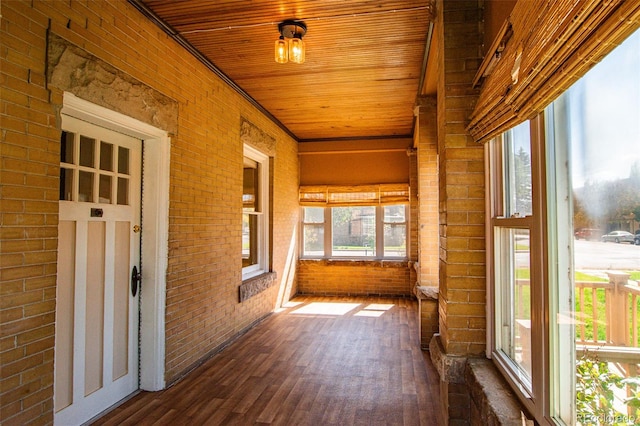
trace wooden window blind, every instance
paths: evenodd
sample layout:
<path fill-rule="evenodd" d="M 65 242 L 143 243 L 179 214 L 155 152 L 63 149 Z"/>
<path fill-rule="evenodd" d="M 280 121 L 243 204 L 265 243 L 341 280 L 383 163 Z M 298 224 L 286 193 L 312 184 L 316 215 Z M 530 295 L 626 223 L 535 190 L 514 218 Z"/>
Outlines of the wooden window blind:
<path fill-rule="evenodd" d="M 377 185 L 335 186 L 301 186 L 299 190 L 299 198 L 301 206 L 339 206 L 392 204 L 409 203 L 409 184 L 379 184 Z"/>
<path fill-rule="evenodd" d="M 557 0 L 534 1 L 519 0 L 509 17 L 512 33 L 500 58 L 492 72 L 483 83 L 476 106 L 467 129 L 476 141 L 485 142 L 502 132 L 532 117 L 541 111 L 640 26 L 640 0 Z"/>

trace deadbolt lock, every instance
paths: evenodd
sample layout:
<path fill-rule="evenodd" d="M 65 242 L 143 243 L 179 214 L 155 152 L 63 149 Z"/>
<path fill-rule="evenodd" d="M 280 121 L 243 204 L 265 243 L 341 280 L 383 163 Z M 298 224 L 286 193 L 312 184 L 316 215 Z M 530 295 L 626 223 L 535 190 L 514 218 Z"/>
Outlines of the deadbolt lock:
<path fill-rule="evenodd" d="M 134 233 L 139 233 L 141 231 L 141 227 L 138 225 L 134 225 L 133 230 Z"/>

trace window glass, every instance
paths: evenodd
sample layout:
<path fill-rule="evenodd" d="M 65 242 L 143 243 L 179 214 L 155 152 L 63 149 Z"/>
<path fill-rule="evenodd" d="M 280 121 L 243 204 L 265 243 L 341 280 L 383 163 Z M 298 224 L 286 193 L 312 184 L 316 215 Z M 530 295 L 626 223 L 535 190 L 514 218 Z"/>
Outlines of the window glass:
<path fill-rule="evenodd" d="M 251 266 L 258 264 L 258 216 L 247 213 L 244 213 L 242 223 L 242 253 L 243 267 Z"/>
<path fill-rule="evenodd" d="M 107 175 L 99 174 L 99 203 L 111 203 L 112 199 L 112 177 Z"/>
<path fill-rule="evenodd" d="M 503 352 L 515 366 L 514 370 L 531 392 L 530 384 L 532 375 L 531 312 L 531 304 L 530 233 L 528 229 L 497 227 L 495 233 L 496 304 L 496 322 L 499 331 L 497 336 L 497 349 Z"/>
<path fill-rule="evenodd" d="M 113 171 L 113 144 L 108 143 L 104 142 L 100 142 L 100 169 L 106 171 Z"/>
<path fill-rule="evenodd" d="M 61 157 L 60 159 L 62 163 L 74 164 L 74 144 L 75 134 L 71 132 L 62 131 L 61 138 Z"/>
<path fill-rule="evenodd" d="M 129 149 L 122 147 L 118 147 L 118 173 L 125 174 L 129 175 Z"/>
<path fill-rule="evenodd" d="M 94 167 L 95 151 L 95 139 L 90 138 L 82 135 L 80 137 L 80 150 L 79 152 L 80 158 L 79 165 L 87 167 Z"/>
<path fill-rule="evenodd" d="M 129 179 L 127 178 L 118 177 L 117 182 L 117 205 L 129 205 Z"/>
<path fill-rule="evenodd" d="M 73 187 L 73 182 L 74 170 L 61 167 L 60 170 L 60 191 L 59 200 L 72 201 Z"/>
<path fill-rule="evenodd" d="M 558 194 L 550 202 L 558 206 L 550 215 L 550 223 L 555 224 L 556 239 L 567 242 L 556 247 L 558 269 L 551 276 L 551 294 L 554 298 L 555 320 L 551 330 L 555 333 L 553 352 L 562 363 L 556 366 L 553 380 L 556 391 L 553 415 L 568 423 L 573 415 L 562 408 L 575 401 L 577 420 L 583 424 L 637 424 L 640 418 L 638 384 L 640 380 L 640 328 L 637 320 L 640 307 L 640 253 L 635 245 L 640 241 L 640 188 L 640 32 L 636 32 L 553 103 L 547 110 L 548 138 L 554 149 Z M 568 209 L 561 209 L 564 198 L 569 198 Z M 562 394 L 573 395 L 573 401 L 564 400 Z M 566 371 L 575 371 L 575 377 L 567 376 Z M 568 335 L 575 344 L 566 345 Z M 565 358 L 568 352 L 574 359 Z M 567 280 L 566 270 L 571 271 Z"/>
<path fill-rule="evenodd" d="M 258 204 L 258 192 L 259 184 L 258 163 L 246 157 L 244 161 L 243 178 L 243 193 L 242 197 L 243 205 L 242 240 L 242 251 L 243 267 L 255 265 L 259 264 L 258 248 L 259 250 L 259 218 L 255 213 L 259 211 Z"/>
<path fill-rule="evenodd" d="M 79 180 L 78 201 L 85 202 L 94 202 L 93 196 L 94 190 L 94 173 L 83 171 L 79 171 Z"/>
<path fill-rule="evenodd" d="M 324 220 L 324 215 L 325 209 L 316 207 L 303 207 L 303 256 L 318 257 L 324 257 L 324 231 L 325 227 Z"/>
<path fill-rule="evenodd" d="M 406 257 L 407 250 L 406 247 L 406 234 L 407 226 L 404 205 L 391 205 L 389 206 L 383 206 L 383 219 L 384 241 L 384 257 Z"/>
<path fill-rule="evenodd" d="M 259 211 L 258 204 L 258 190 L 259 186 L 258 181 L 258 166 L 256 162 L 246 159 L 243 174 L 243 210 L 254 212 Z"/>
<path fill-rule="evenodd" d="M 407 229 L 406 204 L 395 205 L 326 207 L 302 207 L 302 256 L 311 258 L 334 257 L 367 258 L 400 258 L 405 259 L 407 255 Z M 355 198 L 360 197 L 356 193 Z"/>
<path fill-rule="evenodd" d="M 107 204 L 130 205 L 130 198 L 130 149 L 119 145 L 98 140 L 89 136 L 63 131 L 61 135 L 60 200 L 67 201 L 94 202 Z"/>
<path fill-rule="evenodd" d="M 505 153 L 504 157 L 505 185 L 505 202 L 507 217 L 519 217 L 530 216 L 532 213 L 532 193 L 531 170 L 531 151 L 530 128 L 529 122 L 527 121 L 508 131 L 503 135 Z"/>
<path fill-rule="evenodd" d="M 343 257 L 376 257 L 376 228 L 375 207 L 371 206 L 358 206 L 356 207 L 333 207 L 331 212 L 332 218 L 332 256 Z"/>

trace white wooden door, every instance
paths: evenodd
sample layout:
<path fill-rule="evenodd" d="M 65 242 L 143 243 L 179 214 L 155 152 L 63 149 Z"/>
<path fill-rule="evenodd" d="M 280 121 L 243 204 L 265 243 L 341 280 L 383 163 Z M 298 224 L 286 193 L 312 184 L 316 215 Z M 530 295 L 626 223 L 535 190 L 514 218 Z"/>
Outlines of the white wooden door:
<path fill-rule="evenodd" d="M 139 271 L 140 245 L 141 153 L 143 144 L 140 140 L 63 115 L 62 120 L 58 264 L 54 393 L 55 423 L 63 425 L 81 424 L 138 389 L 138 306 L 139 290 L 134 297 L 131 285 L 131 275 L 134 265 Z"/>

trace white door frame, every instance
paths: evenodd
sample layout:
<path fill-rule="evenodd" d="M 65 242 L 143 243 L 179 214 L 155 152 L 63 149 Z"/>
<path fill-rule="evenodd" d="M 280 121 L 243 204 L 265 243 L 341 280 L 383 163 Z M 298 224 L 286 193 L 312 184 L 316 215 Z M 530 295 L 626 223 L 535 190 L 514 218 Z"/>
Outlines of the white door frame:
<path fill-rule="evenodd" d="M 141 326 L 140 335 L 141 343 L 140 388 L 149 391 L 157 391 L 165 388 L 165 303 L 166 275 L 168 256 L 168 234 L 170 147 L 170 138 L 167 132 L 140 121 L 81 99 L 65 91 L 61 113 L 116 131 L 144 140 L 143 160 L 142 231 L 141 264 L 142 268 Z"/>

